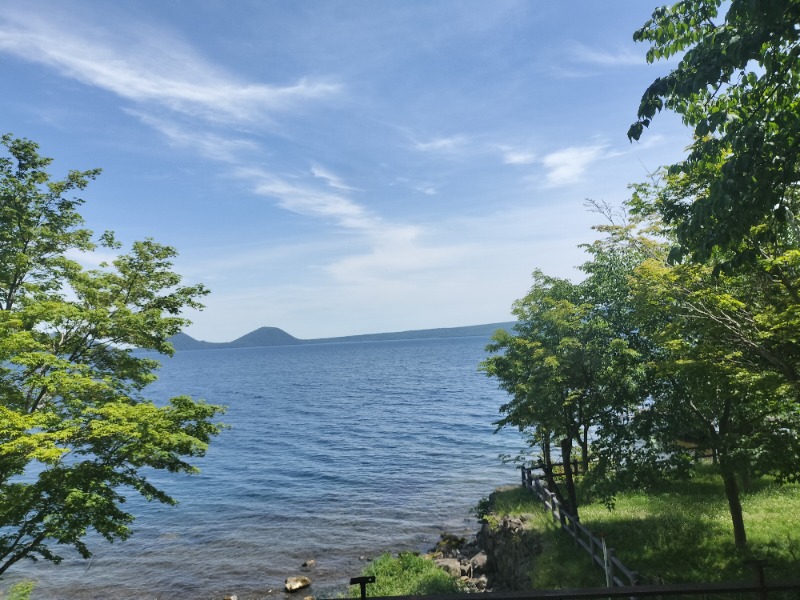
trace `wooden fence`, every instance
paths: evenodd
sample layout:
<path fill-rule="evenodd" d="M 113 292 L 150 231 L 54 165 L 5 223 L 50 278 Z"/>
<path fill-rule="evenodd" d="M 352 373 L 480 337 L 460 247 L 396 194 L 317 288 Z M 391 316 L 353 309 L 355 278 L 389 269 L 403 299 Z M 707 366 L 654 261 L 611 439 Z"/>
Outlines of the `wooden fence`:
<path fill-rule="evenodd" d="M 533 474 L 534 469 L 521 467 L 522 485 L 539 497 L 552 515 L 554 520 L 560 523 L 562 529 L 568 533 L 574 538 L 576 545 L 582 547 L 591 557 L 592 562 L 605 571 L 607 587 L 615 587 L 635 586 L 638 582 L 638 573 L 627 568 L 616 556 L 613 548 L 607 548 L 604 540 L 593 535 L 588 528 L 582 525 L 576 517 L 565 511 L 553 492 L 549 490 L 541 478 Z"/>

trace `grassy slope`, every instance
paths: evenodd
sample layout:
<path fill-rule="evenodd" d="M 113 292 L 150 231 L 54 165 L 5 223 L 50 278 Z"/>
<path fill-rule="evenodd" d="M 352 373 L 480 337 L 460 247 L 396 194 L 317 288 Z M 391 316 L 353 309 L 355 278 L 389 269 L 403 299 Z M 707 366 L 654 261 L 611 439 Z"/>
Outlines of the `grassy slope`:
<path fill-rule="evenodd" d="M 602 534 L 624 564 L 641 574 L 642 583 L 753 580 L 753 568 L 742 564 L 745 559 L 755 557 L 768 559 L 767 579 L 796 578 L 800 572 L 800 485 L 777 486 L 768 480 L 754 482 L 751 490 L 742 496 L 750 548 L 746 554 L 737 552 L 733 544 L 732 529 L 721 482 L 712 473 L 702 473 L 693 480 L 686 482 L 665 482 L 656 489 L 620 495 L 612 512 L 601 504 L 587 504 L 581 507 L 581 521 L 597 535 Z M 545 550 L 537 561 L 532 577 L 536 589 L 604 585 L 601 569 L 591 566 L 588 555 L 574 544 L 571 537 L 559 530 L 528 491 L 520 488 L 498 494 L 494 508 L 496 512 L 513 514 L 532 513 L 531 521 L 543 532 Z"/>

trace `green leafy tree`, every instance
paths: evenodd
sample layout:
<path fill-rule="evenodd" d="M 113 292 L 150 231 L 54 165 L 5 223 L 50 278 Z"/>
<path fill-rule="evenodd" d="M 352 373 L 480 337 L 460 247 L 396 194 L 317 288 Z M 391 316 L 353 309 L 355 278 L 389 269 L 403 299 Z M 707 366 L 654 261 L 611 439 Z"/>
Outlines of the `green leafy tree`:
<path fill-rule="evenodd" d="M 796 480 L 800 475 L 800 444 L 797 437 L 800 413 L 791 385 L 783 374 L 753 348 L 760 335 L 769 337 L 772 333 L 761 328 L 764 289 L 754 277 L 747 274 L 714 278 L 711 267 L 695 265 L 670 266 L 664 261 L 651 260 L 644 263 L 635 273 L 634 294 L 646 333 L 659 345 L 656 366 L 658 384 L 653 389 L 650 403 L 638 416 L 648 425 L 646 441 L 663 455 L 688 460 L 693 452 L 686 447 L 686 442 L 704 451 L 711 451 L 723 483 L 730 511 L 736 547 L 744 548 L 747 542 L 740 490 L 753 473 L 775 475 L 781 480 Z"/>
<path fill-rule="evenodd" d="M 659 208 L 664 222 L 675 229 L 677 243 L 671 257 L 674 261 L 688 255 L 701 262 L 712 258 L 718 248 L 731 254 L 721 260 L 727 267 L 750 261 L 763 243 L 772 243 L 789 228 L 797 227 L 800 139 L 800 0 L 683 0 L 671 6 L 659 7 L 645 25 L 634 34 L 634 40 L 649 42 L 648 62 L 682 54 L 679 64 L 667 75 L 656 79 L 643 94 L 636 121 L 628 131 L 629 138 L 638 140 L 658 112 L 664 109 L 675 111 L 693 131 L 694 139 L 686 159 L 669 167 L 671 175 L 686 175 L 688 182 L 679 194 L 667 195 Z"/>
<path fill-rule="evenodd" d="M 195 472 L 188 459 L 203 455 L 211 438 L 219 432 L 221 426 L 213 421 L 222 409 L 181 395 L 161 407 L 143 397 L 145 386 L 154 380 L 158 361 L 133 352 L 134 347 L 172 354 L 168 339 L 189 323 L 179 315 L 185 307 L 200 308 L 199 298 L 207 292 L 201 285 L 185 286 L 172 270 L 173 249 L 150 240 L 135 243 L 130 252 L 95 270 L 86 270 L 70 257 L 76 252 L 92 250 L 96 246 L 78 211 L 83 200 L 69 196 L 87 185 L 100 171 L 70 171 L 65 179 L 54 182 L 46 170 L 52 161 L 39 155 L 36 143 L 4 134 L 2 144 L 8 154 L 0 159 L 0 575 L 21 559 L 60 561 L 56 545 L 74 546 L 84 558 L 91 555 L 83 539 L 92 529 L 110 541 L 129 537 L 133 516 L 122 509 L 126 493 L 139 493 L 148 499 L 172 504 L 176 501 L 148 480 L 145 467 L 175 472 Z M 100 237 L 101 246 L 119 249 L 110 232 Z"/>
<path fill-rule="evenodd" d="M 603 427 L 620 427 L 629 410 L 640 403 L 642 369 L 636 345 L 637 334 L 628 327 L 624 309 L 617 299 L 624 295 L 632 254 L 598 243 L 587 248 L 595 258 L 581 268 L 589 275 L 578 285 L 564 279 L 548 277 L 536 270 L 531 291 L 515 303 L 513 313 L 518 319 L 513 335 L 500 330 L 486 349 L 493 354 L 482 365 L 485 372 L 498 380 L 500 387 L 509 393 L 511 400 L 499 408 L 504 417 L 497 422 L 498 426 L 514 426 L 529 433 L 531 442 L 542 450 L 542 465 L 550 486 L 571 513 L 578 516 L 578 508 L 571 463 L 574 450 L 578 449 L 582 473 L 588 472 L 592 436 L 602 436 Z M 565 493 L 561 492 L 553 476 L 551 453 L 552 448 L 558 449 L 564 467 Z"/>
<path fill-rule="evenodd" d="M 621 247 L 624 252 L 633 245 L 646 249 L 646 259 L 630 267 L 626 296 L 616 297 L 638 338 L 637 346 L 646 374 L 647 400 L 618 427 L 603 427 L 594 447 L 599 464 L 593 473 L 594 487 L 608 499 L 620 488 L 646 486 L 656 478 L 690 475 L 697 451 L 711 451 L 724 485 L 737 547 L 747 546 L 740 489 L 755 474 L 773 474 L 780 481 L 800 478 L 800 447 L 797 436 L 800 415 L 795 374 L 798 364 L 796 333 L 800 305 L 783 279 L 793 280 L 799 266 L 797 252 L 790 249 L 770 256 L 765 245 L 755 260 L 730 274 L 718 273 L 709 265 L 690 263 L 674 265 L 668 259 L 670 231 L 657 223 L 644 227 L 644 236 L 629 228 L 612 228 L 604 245 Z M 685 177 L 668 177 L 656 187 L 640 185 L 629 204 L 636 214 L 656 215 L 653 205 L 673 186 L 683 186 Z"/>

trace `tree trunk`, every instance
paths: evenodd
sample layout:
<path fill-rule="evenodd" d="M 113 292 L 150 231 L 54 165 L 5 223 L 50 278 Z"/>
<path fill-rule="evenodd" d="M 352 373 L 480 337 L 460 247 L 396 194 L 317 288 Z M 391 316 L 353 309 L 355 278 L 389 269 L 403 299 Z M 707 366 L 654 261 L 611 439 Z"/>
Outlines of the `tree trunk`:
<path fill-rule="evenodd" d="M 548 488 L 555 496 L 558 501 L 562 506 L 566 506 L 567 503 L 560 489 L 555 480 L 553 469 L 552 459 L 550 449 L 550 440 L 549 435 L 543 436 L 542 447 L 544 459 L 542 463 L 542 467 Z"/>
<path fill-rule="evenodd" d="M 584 428 L 581 439 L 581 469 L 584 474 L 588 473 L 589 467 L 589 456 L 588 433 L 588 426 L 584 426 Z"/>
<path fill-rule="evenodd" d="M 577 498 L 573 474 L 571 453 L 572 449 L 572 439 L 568 437 L 561 440 L 561 452 L 565 478 L 565 482 L 568 499 L 568 506 L 566 506 L 566 510 L 577 519 L 579 519 Z"/>
<path fill-rule="evenodd" d="M 733 526 L 735 544 L 737 549 L 745 549 L 747 542 L 745 528 L 743 518 L 743 512 L 740 500 L 739 489 L 735 473 L 730 469 L 723 466 L 721 475 L 723 479 L 725 491 Z"/>

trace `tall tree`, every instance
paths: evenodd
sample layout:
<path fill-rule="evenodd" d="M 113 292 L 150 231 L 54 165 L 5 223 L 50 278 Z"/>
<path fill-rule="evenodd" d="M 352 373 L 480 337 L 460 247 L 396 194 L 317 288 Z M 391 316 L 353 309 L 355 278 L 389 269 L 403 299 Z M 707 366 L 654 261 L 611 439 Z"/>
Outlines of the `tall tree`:
<path fill-rule="evenodd" d="M 641 402 L 639 354 L 635 347 L 636 333 L 629 327 L 618 297 L 625 297 L 626 279 L 634 259 L 632 253 L 598 243 L 588 247 L 594 259 L 581 267 L 589 276 L 580 284 L 534 272 L 534 284 L 527 295 L 515 303 L 513 311 L 518 320 L 513 335 L 501 330 L 486 349 L 493 354 L 483 364 L 484 372 L 498 380 L 500 387 L 510 394 L 511 400 L 499 408 L 504 416 L 497 423 L 500 427 L 513 426 L 530 433 L 532 442 L 542 451 L 545 474 L 551 487 L 574 515 L 579 514 L 571 464 L 573 452 L 577 447 L 583 474 L 589 470 L 591 436 L 601 436 L 604 427 L 619 426 L 619 418 Z M 565 483 L 563 495 L 552 476 L 550 452 L 555 446 L 564 465 Z"/>
<path fill-rule="evenodd" d="M 671 257 L 675 261 L 687 255 L 704 262 L 720 249 L 731 254 L 721 260 L 730 267 L 750 260 L 760 244 L 773 242 L 790 227 L 796 227 L 800 173 L 800 0 L 683 0 L 671 6 L 659 7 L 645 25 L 634 34 L 634 39 L 651 43 L 646 56 L 650 62 L 683 53 L 679 63 L 668 75 L 656 79 L 644 93 L 638 111 L 638 120 L 629 128 L 628 138 L 638 140 L 658 112 L 664 109 L 675 111 L 695 133 L 686 159 L 669 167 L 672 175 L 685 174 L 691 183 L 682 194 L 666 198 L 660 207 L 664 223 L 675 228 L 677 243 Z"/>
<path fill-rule="evenodd" d="M 172 268 L 173 249 L 150 240 L 135 243 L 130 252 L 95 270 L 86 270 L 68 256 L 70 252 L 91 250 L 96 246 L 77 209 L 83 201 L 68 195 L 85 187 L 100 171 L 71 171 L 64 180 L 52 181 L 47 171 L 52 160 L 39 156 L 36 143 L 4 134 L 2 144 L 8 154 L 0 159 L 0 574 L 22 559 L 61 561 L 56 545 L 72 545 L 85 558 L 91 554 L 83 539 L 90 529 L 110 540 L 128 538 L 134 516 L 122 509 L 126 493 L 135 492 L 149 499 L 172 504 L 176 501 L 148 480 L 144 467 L 190 473 L 196 470 L 187 459 L 203 455 L 211 438 L 221 430 L 214 420 L 222 409 L 181 395 L 160 406 L 142 396 L 147 384 L 154 380 L 158 361 L 132 352 L 135 347 L 171 354 L 172 348 L 167 339 L 189 322 L 179 315 L 187 307 L 200 308 L 199 298 L 207 292 L 202 285 L 183 286 Z M 120 248 L 108 232 L 99 239 L 106 248 Z"/>
<path fill-rule="evenodd" d="M 740 486 L 748 482 L 752 473 L 777 475 L 779 479 L 797 480 L 800 475 L 800 445 L 797 440 L 800 412 L 791 387 L 782 372 L 762 357 L 752 345 L 761 335 L 769 337 L 772 333 L 761 328 L 764 289 L 752 275 L 741 273 L 735 276 L 713 277 L 711 267 L 696 265 L 669 265 L 662 261 L 650 260 L 639 267 L 635 275 L 634 298 L 646 332 L 660 347 L 656 368 L 659 383 L 652 391 L 651 400 L 639 416 L 651 426 L 648 439 L 664 456 L 688 458 L 689 453 L 681 442 L 689 441 L 701 449 L 712 451 L 728 502 L 736 546 L 746 547 L 745 521 L 740 496 Z M 647 327 L 646 322 L 659 324 L 657 328 Z M 655 312 L 659 317 L 648 319 Z"/>
<path fill-rule="evenodd" d="M 785 252 L 773 258 L 763 249 L 756 259 L 731 274 L 715 273 L 713 266 L 693 263 L 669 264 L 668 253 L 670 231 L 656 224 L 647 229 L 662 234 L 661 240 L 637 238 L 631 229 L 616 228 L 607 243 L 625 248 L 635 243 L 648 249 L 648 258 L 633 267 L 628 275 L 628 298 L 620 298 L 639 340 L 640 355 L 648 364 L 647 399 L 623 427 L 605 427 L 595 446 L 600 468 L 593 474 L 607 497 L 622 486 L 646 484 L 655 477 L 677 476 L 691 472 L 695 449 L 712 452 L 726 491 L 736 546 L 745 548 L 747 536 L 739 488 L 749 480 L 751 473 L 776 475 L 779 481 L 799 479 L 800 449 L 797 436 L 800 414 L 796 383 L 797 351 L 794 345 L 799 303 L 788 294 L 782 277 L 797 272 L 797 252 Z M 673 186 L 683 186 L 686 177 L 668 176 L 658 187 L 640 185 L 629 204 L 637 215 L 657 213 L 652 206 Z"/>

